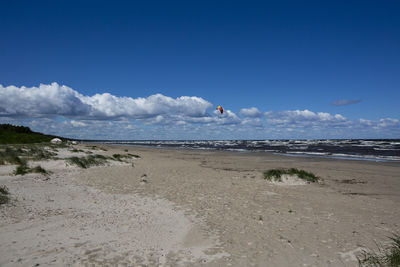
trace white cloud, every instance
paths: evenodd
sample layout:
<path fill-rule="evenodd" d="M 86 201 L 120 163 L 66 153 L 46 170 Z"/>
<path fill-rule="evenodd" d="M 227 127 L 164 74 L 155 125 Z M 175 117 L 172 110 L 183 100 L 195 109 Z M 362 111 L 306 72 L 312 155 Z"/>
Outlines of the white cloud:
<path fill-rule="evenodd" d="M 37 117 L 53 115 L 73 116 L 77 116 L 82 114 L 86 115 L 90 112 L 91 107 L 83 102 L 81 100 L 82 95 L 70 88 L 65 86 L 60 86 L 56 83 L 49 85 L 41 85 L 38 87 L 26 88 L 28 87 L 18 87 L 12 86 L 4 87 L 0 84 L 0 116 L 24 116 Z"/>
<path fill-rule="evenodd" d="M 234 124 L 239 124 L 241 121 L 239 117 L 233 112 L 229 110 L 224 110 L 224 112 L 222 115 L 218 110 L 214 110 L 214 114 L 217 115 L 214 117 L 214 121 L 219 124 L 225 124 L 223 125 Z"/>
<path fill-rule="evenodd" d="M 48 85 L 41 84 L 39 87 L 18 87 L 12 86 L 4 87 L 0 84 L 0 116 L 21 116 L 38 117 L 55 116 L 59 115 L 67 117 L 79 117 L 87 119 L 106 119 L 122 117 L 141 118 L 156 117 L 159 115 L 183 115 L 187 117 L 200 117 L 207 116 L 207 109 L 211 108 L 212 104 L 202 98 L 193 96 L 184 96 L 174 99 L 170 97 L 159 94 L 152 95 L 146 98 L 117 97 L 108 93 L 98 94 L 91 96 L 85 96 L 66 86 L 61 86 L 56 83 Z"/>
<path fill-rule="evenodd" d="M 253 118 L 257 117 L 261 117 L 262 115 L 262 114 L 256 107 L 253 107 L 249 108 L 244 108 L 240 110 L 240 114 L 245 117 L 253 117 Z"/>
<path fill-rule="evenodd" d="M 322 112 L 315 113 L 306 109 L 306 110 L 292 110 L 277 112 L 266 112 L 265 115 L 267 118 L 267 122 L 272 125 L 291 126 L 308 126 L 312 125 L 317 126 L 324 126 L 329 125 L 333 126 L 346 125 L 349 121 L 343 116 L 339 114 L 332 115 L 328 113 Z"/>
<path fill-rule="evenodd" d="M 74 127 L 83 127 L 87 126 L 87 124 L 83 122 L 79 121 L 71 120 L 69 123 Z"/>
<path fill-rule="evenodd" d="M 262 127 L 263 127 L 263 121 L 259 118 L 246 118 L 242 120 L 241 124 L 245 126 Z"/>
<path fill-rule="evenodd" d="M 399 120 L 390 118 L 386 118 L 384 119 L 380 119 L 377 125 L 380 128 L 384 128 L 388 127 L 399 126 Z"/>

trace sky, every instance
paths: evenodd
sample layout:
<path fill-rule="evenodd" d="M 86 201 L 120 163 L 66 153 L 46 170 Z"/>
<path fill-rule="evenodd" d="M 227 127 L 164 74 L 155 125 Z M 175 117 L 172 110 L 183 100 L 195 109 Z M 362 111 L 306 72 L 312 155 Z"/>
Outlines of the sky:
<path fill-rule="evenodd" d="M 91 139 L 314 139 L 339 138 L 400 138 L 400 1 L 234 1 L 17 1 L 2 0 L 0 4 L 0 123 L 29 126 L 33 130 L 72 138 Z M 225 109 L 223 115 L 215 109 L 219 104 Z"/>

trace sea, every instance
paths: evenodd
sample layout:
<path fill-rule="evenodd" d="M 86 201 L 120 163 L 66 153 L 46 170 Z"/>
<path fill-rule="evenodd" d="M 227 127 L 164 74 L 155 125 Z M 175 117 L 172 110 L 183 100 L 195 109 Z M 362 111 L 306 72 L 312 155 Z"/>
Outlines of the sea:
<path fill-rule="evenodd" d="M 396 161 L 400 162 L 400 139 L 346 139 L 334 140 L 331 139 L 327 140 L 131 140 L 109 141 L 101 141 L 101 143 L 151 147 L 184 149 L 215 150 L 245 152 L 267 152 L 281 155 L 307 157 L 318 157 L 357 160 L 382 161 Z"/>

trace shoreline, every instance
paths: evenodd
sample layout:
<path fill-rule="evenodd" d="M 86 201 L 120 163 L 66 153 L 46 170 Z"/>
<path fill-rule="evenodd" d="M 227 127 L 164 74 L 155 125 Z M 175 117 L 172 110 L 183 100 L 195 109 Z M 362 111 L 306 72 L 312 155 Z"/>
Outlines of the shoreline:
<path fill-rule="evenodd" d="M 322 157 L 355 160 L 390 161 L 400 162 L 400 144 L 399 139 L 328 139 L 326 140 L 154 140 L 96 141 L 97 143 L 154 147 L 180 148 L 187 149 L 212 150 L 225 150 L 239 152 L 270 152 L 292 156 L 298 155 L 303 156 L 318 156 Z"/>
<path fill-rule="evenodd" d="M 17 199 L 14 205 L 1 206 L 0 235 L 4 243 L 0 245 L 0 257 L 4 266 L 22 266 L 34 258 L 42 265 L 51 264 L 45 260 L 52 258 L 59 263 L 72 263 L 77 266 L 93 263 L 107 263 L 146 264 L 152 266 L 172 266 L 178 264 L 185 266 L 255 266 L 259 265 L 284 266 L 358 266 L 356 257 L 363 249 L 376 248 L 375 243 L 387 242 L 387 236 L 398 232 L 400 217 L 398 206 L 400 199 L 400 164 L 393 162 L 354 161 L 311 157 L 290 157 L 265 153 L 241 153 L 226 151 L 137 147 L 120 145 L 95 144 L 107 150 L 104 155 L 131 153 L 141 156 L 128 164 L 120 163 L 82 169 L 58 165 L 45 181 L 41 175 L 12 176 L 0 173 L 0 184 L 6 184 Z M 273 168 L 297 168 L 311 171 L 323 179 L 318 184 L 289 185 L 270 183 L 263 179 L 263 172 Z M 52 251 L 49 247 L 22 249 L 20 241 L 12 239 L 24 238 L 22 233 L 32 237 L 31 243 L 38 245 L 41 233 L 54 242 Z M 152 225 L 162 226 L 159 235 L 146 239 L 133 230 L 140 226 L 152 232 Z M 84 245 L 75 247 L 70 241 L 70 236 L 56 237 L 59 231 L 74 233 L 73 238 L 81 238 Z M 54 221 L 71 215 L 70 207 L 80 221 L 71 221 L 70 225 L 54 224 Z M 116 214 L 119 227 L 113 228 L 110 224 L 110 214 Z M 98 201 L 86 211 L 79 203 Z M 33 193 L 35 188 L 54 201 L 48 202 L 45 196 Z M 138 209 L 146 213 L 146 221 L 141 221 Z M 94 143 L 73 146 L 83 150 Z M 89 228 L 80 232 L 78 224 L 86 224 Z M 116 212 L 117 203 L 125 203 L 120 211 Z M 22 255 L 9 258 L 11 250 Z M 167 223 L 168 218 L 178 218 L 172 225 Z M 148 247 L 134 245 L 134 239 L 138 244 L 147 242 Z M 35 222 L 41 222 L 43 229 L 35 228 Z M 157 213 L 152 212 L 156 206 L 162 207 Z M 94 233 L 86 238 L 81 233 Z M 89 225 L 97 225 L 93 231 Z M 176 240 L 170 244 L 164 240 Z M 67 200 L 73 195 L 74 202 Z M 158 212 L 170 215 L 165 217 Z M 117 235 L 125 236 L 118 240 Z M 23 259 L 19 265 L 18 257 Z"/>
<path fill-rule="evenodd" d="M 87 144 L 107 145 L 114 146 L 139 147 L 153 149 L 190 150 L 201 151 L 224 151 L 238 153 L 263 153 L 293 157 L 299 157 L 322 158 L 344 160 L 366 161 L 377 162 L 395 162 L 400 163 L 400 157 L 394 156 L 385 156 L 363 155 L 352 154 L 330 153 L 303 152 L 299 151 L 295 151 L 286 153 L 270 150 L 261 150 L 239 149 L 231 149 L 209 148 L 205 147 L 201 148 L 187 147 L 174 146 L 150 145 L 144 145 L 116 143 L 89 142 Z"/>

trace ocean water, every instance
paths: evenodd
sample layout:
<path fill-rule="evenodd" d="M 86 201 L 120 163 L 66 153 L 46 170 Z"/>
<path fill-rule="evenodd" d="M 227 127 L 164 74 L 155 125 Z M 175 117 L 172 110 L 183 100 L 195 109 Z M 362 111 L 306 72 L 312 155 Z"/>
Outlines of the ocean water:
<path fill-rule="evenodd" d="M 267 152 L 292 156 L 322 157 L 346 159 L 381 161 L 400 161 L 400 139 L 386 139 L 378 140 L 356 139 L 350 139 L 346 140 L 173 140 L 169 141 L 163 140 L 136 140 L 114 141 L 104 141 L 101 143 L 116 144 L 120 144 L 136 146 L 162 147 L 175 148 L 198 149 L 221 150 L 244 152 Z"/>

